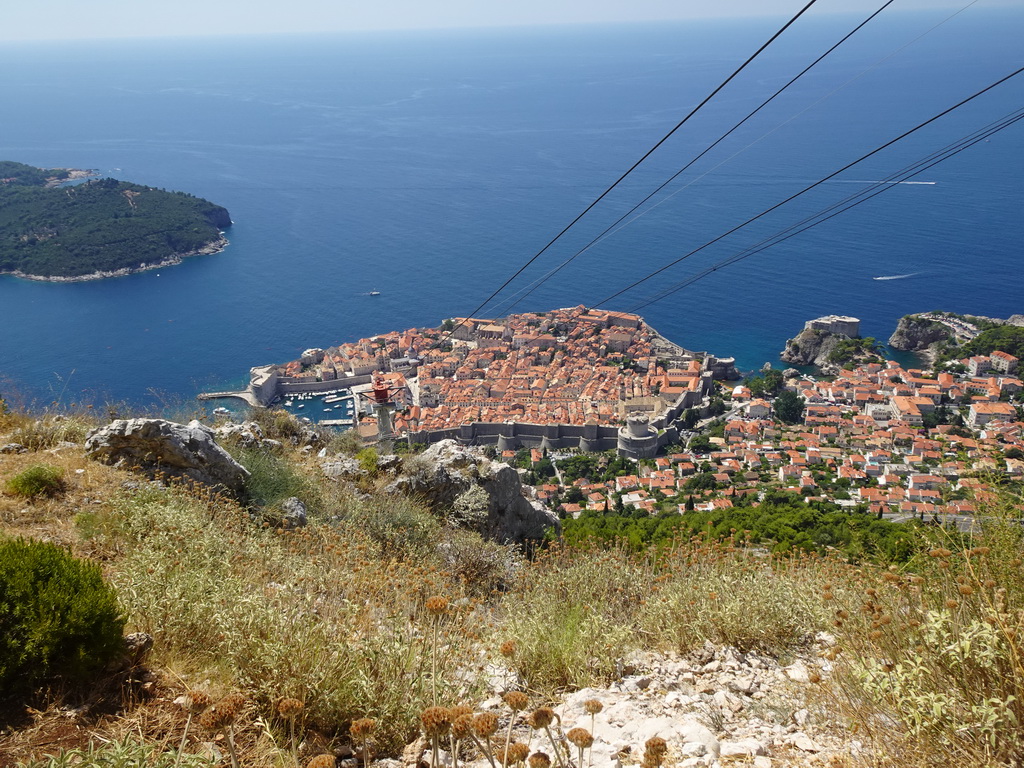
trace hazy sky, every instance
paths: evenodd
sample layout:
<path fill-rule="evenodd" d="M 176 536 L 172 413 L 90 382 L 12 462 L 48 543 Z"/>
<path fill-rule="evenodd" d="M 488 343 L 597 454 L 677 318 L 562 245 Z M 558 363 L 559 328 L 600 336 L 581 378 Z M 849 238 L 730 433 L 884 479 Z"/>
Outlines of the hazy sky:
<path fill-rule="evenodd" d="M 670 20 L 748 15 L 791 16 L 806 0 L 129 0 L 2 0 L 0 12 L 0 41 L 158 36 L 287 33 L 382 29 L 406 29 Z M 882 0 L 820 0 L 811 13 L 868 11 L 880 5 Z M 969 0 L 897 0 L 892 9 L 963 7 Z M 980 0 L 977 6 L 1020 6 L 1024 0 Z"/>

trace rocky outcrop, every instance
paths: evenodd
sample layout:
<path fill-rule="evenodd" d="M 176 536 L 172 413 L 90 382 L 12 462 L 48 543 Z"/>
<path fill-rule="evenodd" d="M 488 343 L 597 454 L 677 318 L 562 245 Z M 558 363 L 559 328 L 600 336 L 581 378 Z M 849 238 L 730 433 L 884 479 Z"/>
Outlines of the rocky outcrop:
<path fill-rule="evenodd" d="M 221 487 L 235 493 L 242 493 L 249 473 L 215 442 L 213 430 L 195 421 L 185 425 L 160 419 L 139 418 L 115 421 L 88 434 L 85 446 L 86 455 L 93 460 L 139 469 L 149 476 L 161 475 L 172 478 L 184 479 L 213 487 Z"/>
<path fill-rule="evenodd" d="M 790 364 L 803 366 L 823 364 L 840 337 L 820 331 L 805 329 L 795 337 L 787 340 L 785 348 L 780 355 L 781 360 Z"/>
<path fill-rule="evenodd" d="M 486 537 L 502 543 L 522 543 L 541 539 L 548 528 L 559 525 L 557 516 L 539 504 L 532 502 L 523 496 L 523 489 L 518 472 L 507 464 L 490 461 L 478 451 L 460 446 L 453 440 L 443 440 L 405 464 L 397 478 L 385 488 L 385 492 L 409 494 L 423 500 L 435 510 L 446 514 L 452 510 L 458 511 L 465 523 Z"/>
<path fill-rule="evenodd" d="M 586 688 L 560 696 L 552 704 L 560 716 L 559 727 L 563 732 L 575 727 L 587 728 L 594 740 L 585 762 L 597 766 L 637 765 L 647 740 L 658 736 L 667 742 L 669 758 L 664 764 L 692 768 L 799 766 L 826 765 L 863 754 L 864 747 L 814 701 L 821 698 L 820 687 L 811 680 L 828 682 L 832 663 L 808 654 L 785 666 L 769 655 L 708 644 L 687 654 L 636 652 L 621 660 L 623 675 L 606 687 Z M 507 710 L 499 694 L 522 684 L 513 671 L 497 665 L 490 670 L 492 696 L 481 704 L 480 709 L 503 715 Z M 513 727 L 513 740 L 531 741 L 531 730 L 522 721 Z M 466 761 L 467 768 L 486 768 L 487 760 Z M 819 636 L 817 650 L 834 642 L 828 636 Z M 426 744 L 420 744 L 414 757 L 420 757 Z M 591 717 L 595 700 L 600 711 Z"/>
<path fill-rule="evenodd" d="M 948 326 L 938 321 L 917 315 L 907 315 L 899 319 L 896 329 L 889 339 L 888 344 L 895 349 L 905 351 L 922 351 L 936 343 L 953 339 L 953 332 Z"/>
<path fill-rule="evenodd" d="M 785 362 L 793 365 L 808 366 L 813 365 L 819 367 L 826 374 L 836 373 L 842 365 L 849 363 L 857 364 L 881 361 L 874 339 L 865 339 L 811 326 L 829 318 L 822 318 L 814 321 L 809 321 L 803 330 L 794 338 L 787 340 L 785 349 L 780 353 L 780 358 Z M 853 321 L 855 318 L 839 318 Z"/>

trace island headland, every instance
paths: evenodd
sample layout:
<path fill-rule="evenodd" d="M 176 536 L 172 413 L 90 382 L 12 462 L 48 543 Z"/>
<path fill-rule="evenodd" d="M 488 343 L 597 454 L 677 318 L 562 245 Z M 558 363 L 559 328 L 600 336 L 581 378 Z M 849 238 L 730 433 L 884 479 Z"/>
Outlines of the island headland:
<path fill-rule="evenodd" d="M 96 178 L 96 172 L 76 169 L 41 169 L 15 162 L 0 161 L 0 273 L 27 279 L 64 282 L 109 278 L 180 263 L 185 257 L 220 252 L 228 243 L 223 231 L 232 223 L 227 209 L 187 193 L 162 190 L 109 178 Z M 67 182 L 82 182 L 69 187 Z"/>
<path fill-rule="evenodd" d="M 795 337 L 787 340 L 785 348 L 779 355 L 782 360 L 793 365 L 806 366 L 814 365 L 826 373 L 835 373 L 841 366 L 881 361 L 880 351 L 875 338 L 861 338 L 860 333 L 860 320 L 854 317 L 831 315 L 807 321 L 803 330 Z"/>

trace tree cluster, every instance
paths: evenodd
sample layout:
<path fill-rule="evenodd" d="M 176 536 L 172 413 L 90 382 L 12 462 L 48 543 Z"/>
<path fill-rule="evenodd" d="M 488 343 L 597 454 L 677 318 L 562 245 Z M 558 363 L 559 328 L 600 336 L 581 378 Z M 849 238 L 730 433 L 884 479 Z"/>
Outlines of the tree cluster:
<path fill-rule="evenodd" d="M 220 230 L 231 225 L 226 209 L 186 193 L 170 192 L 107 178 L 68 187 L 47 187 L 45 183 L 54 173 L 15 163 L 0 163 L 0 198 L 0 272 L 19 271 L 30 275 L 75 277 L 101 271 L 112 271 L 157 263 L 182 254 L 193 252 L 220 240 Z"/>

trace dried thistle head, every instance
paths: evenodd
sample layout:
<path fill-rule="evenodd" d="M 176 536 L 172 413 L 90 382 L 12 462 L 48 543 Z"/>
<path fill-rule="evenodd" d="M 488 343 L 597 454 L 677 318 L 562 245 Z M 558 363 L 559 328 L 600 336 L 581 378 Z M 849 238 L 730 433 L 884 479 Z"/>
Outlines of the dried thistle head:
<path fill-rule="evenodd" d="M 511 691 L 504 694 L 503 698 L 505 702 L 515 713 L 523 710 L 528 706 L 529 702 L 528 696 L 524 693 L 520 691 Z"/>
<path fill-rule="evenodd" d="M 518 742 L 514 742 L 509 744 L 502 761 L 505 766 L 514 765 L 525 762 L 529 754 L 529 749 L 527 745 Z"/>
<path fill-rule="evenodd" d="M 459 741 L 468 738 L 473 731 L 473 714 L 460 714 L 452 720 L 451 732 L 453 737 Z"/>
<path fill-rule="evenodd" d="M 595 715 L 603 710 L 603 703 L 597 699 L 589 699 L 584 702 L 583 706 L 586 713 L 593 715 Z"/>
<path fill-rule="evenodd" d="M 551 758 L 545 752 L 536 752 L 529 756 L 528 762 L 529 768 L 550 768 L 552 764 Z"/>
<path fill-rule="evenodd" d="M 499 648 L 499 651 L 501 655 L 507 658 L 513 658 L 517 649 L 517 643 L 513 640 L 509 640 L 502 643 Z"/>
<path fill-rule="evenodd" d="M 590 748 L 593 744 L 594 740 L 590 732 L 585 728 L 577 727 L 570 730 L 566 735 L 567 740 L 579 748 L 584 749 Z"/>
<path fill-rule="evenodd" d="M 198 690 L 193 690 L 185 694 L 182 698 L 182 707 L 189 713 L 193 715 L 200 714 L 206 710 L 212 703 L 211 697 L 205 692 Z"/>
<path fill-rule="evenodd" d="M 369 738 L 376 726 L 376 720 L 369 718 L 361 718 L 352 722 L 349 729 L 351 737 L 358 742 L 362 742 Z"/>
<path fill-rule="evenodd" d="M 337 763 L 336 758 L 333 754 L 321 754 L 310 759 L 306 765 L 306 768 L 335 768 Z"/>
<path fill-rule="evenodd" d="M 449 730 L 451 726 L 451 716 L 450 712 L 447 708 L 434 706 L 426 709 L 421 713 L 421 721 L 424 732 L 427 736 L 434 737 L 446 734 Z"/>
<path fill-rule="evenodd" d="M 466 705 L 457 705 L 449 709 L 453 722 L 456 719 L 465 715 L 473 715 L 474 709 Z"/>
<path fill-rule="evenodd" d="M 538 730 L 548 727 L 553 721 L 555 717 L 554 711 L 549 707 L 539 707 L 530 714 L 527 721 L 531 728 Z"/>
<path fill-rule="evenodd" d="M 444 596 L 435 596 L 428 599 L 425 604 L 426 609 L 429 614 L 434 617 L 444 616 L 448 611 L 449 607 L 449 601 Z"/>
<path fill-rule="evenodd" d="M 660 764 L 661 759 L 667 754 L 667 742 L 663 738 L 655 736 L 647 740 L 645 744 L 645 759 L 649 756 L 653 758 Z"/>
<path fill-rule="evenodd" d="M 476 736 L 482 738 L 488 738 L 497 732 L 499 724 L 498 717 L 492 713 L 482 713 L 476 715 L 473 719 L 473 730 Z"/>
<path fill-rule="evenodd" d="M 200 719 L 200 725 L 206 729 L 213 732 L 222 730 L 234 724 L 240 715 L 246 700 L 239 694 L 229 694 L 207 710 Z"/>
<path fill-rule="evenodd" d="M 300 700 L 293 698 L 283 698 L 277 702 L 277 710 L 279 715 L 284 718 L 289 720 L 297 717 L 304 710 L 304 705 Z"/>

